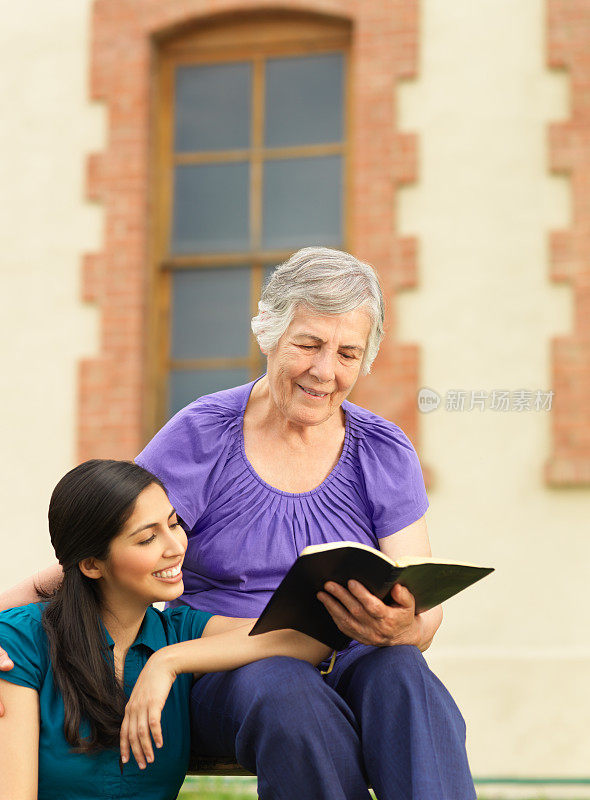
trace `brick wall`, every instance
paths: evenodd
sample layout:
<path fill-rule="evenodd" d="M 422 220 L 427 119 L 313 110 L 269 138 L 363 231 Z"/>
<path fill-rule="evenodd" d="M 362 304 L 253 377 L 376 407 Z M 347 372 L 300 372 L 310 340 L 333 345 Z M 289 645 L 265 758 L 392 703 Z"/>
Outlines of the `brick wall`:
<path fill-rule="evenodd" d="M 567 69 L 570 77 L 571 115 L 569 120 L 551 126 L 549 140 L 550 166 L 553 171 L 569 174 L 572 199 L 572 225 L 566 230 L 553 232 L 551 236 L 551 276 L 553 280 L 567 282 L 571 285 L 574 308 L 574 328 L 570 335 L 552 339 L 552 382 L 555 393 L 552 412 L 553 436 L 553 452 L 545 467 L 546 480 L 552 485 L 590 485 L 590 0 L 548 0 L 547 10 L 548 62 L 551 67 Z"/>

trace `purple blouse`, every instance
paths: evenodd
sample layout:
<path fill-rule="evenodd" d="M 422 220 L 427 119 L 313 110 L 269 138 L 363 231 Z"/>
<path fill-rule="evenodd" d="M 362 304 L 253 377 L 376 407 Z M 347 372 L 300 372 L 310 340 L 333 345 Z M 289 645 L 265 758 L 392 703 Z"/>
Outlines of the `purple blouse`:
<path fill-rule="evenodd" d="M 135 461 L 158 476 L 166 487 L 171 502 L 191 532 L 183 569 L 185 592 L 178 600 L 198 609 L 228 616 L 257 617 L 301 550 L 308 545 L 342 540 L 355 541 L 378 547 L 378 539 L 394 533 L 420 518 L 429 506 L 418 456 L 408 438 L 398 426 L 348 401 L 342 403 L 346 421 L 344 445 L 338 463 L 322 483 L 310 492 L 290 493 L 272 487 L 259 477 L 245 456 L 242 418 L 251 392 L 258 379 L 247 384 L 200 398 L 177 413 L 155 436 Z"/>

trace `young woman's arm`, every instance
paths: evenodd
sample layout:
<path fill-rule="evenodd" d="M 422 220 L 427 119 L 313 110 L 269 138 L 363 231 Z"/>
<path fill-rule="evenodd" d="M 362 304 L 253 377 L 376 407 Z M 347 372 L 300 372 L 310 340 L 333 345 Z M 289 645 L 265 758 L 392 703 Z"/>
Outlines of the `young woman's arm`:
<path fill-rule="evenodd" d="M 42 599 L 39 595 L 37 589 L 50 593 L 60 585 L 63 575 L 62 567 L 56 563 L 21 582 L 0 594 L 0 611 L 28 604 L 32 602 L 37 602 Z M 2 643 L 0 640 L 0 671 L 10 671 L 14 666 L 9 653 L 2 649 Z M 3 704 L 4 696 L 0 694 L 0 718 L 5 713 Z M 0 686 L 0 693 L 3 687 Z"/>
<path fill-rule="evenodd" d="M 0 800 L 37 800 L 38 794 L 39 705 L 39 696 L 37 690 L 0 679 L 0 687 L 5 706 L 5 712 L 0 721 Z"/>
<path fill-rule="evenodd" d="M 127 704 L 120 737 L 121 758 L 124 764 L 129 760 L 131 750 L 140 768 L 153 761 L 152 737 L 157 747 L 161 747 L 163 743 L 160 721 L 161 713 L 175 678 L 180 673 L 192 672 L 197 676 L 205 673 L 235 669 L 260 659 L 276 655 L 287 656 L 317 664 L 330 654 L 331 649 L 306 635 L 293 630 L 280 630 L 249 637 L 249 633 L 255 620 L 244 621 L 213 616 L 206 625 L 202 638 L 168 646 L 157 651 L 151 656 L 140 674 Z M 218 631 L 225 627 L 239 626 L 210 636 L 211 631 Z"/>
<path fill-rule="evenodd" d="M 248 618 L 228 617 L 217 615 L 213 615 L 207 622 L 203 631 L 201 638 L 208 637 L 216 635 L 247 626 L 249 631 L 258 618 Z"/>

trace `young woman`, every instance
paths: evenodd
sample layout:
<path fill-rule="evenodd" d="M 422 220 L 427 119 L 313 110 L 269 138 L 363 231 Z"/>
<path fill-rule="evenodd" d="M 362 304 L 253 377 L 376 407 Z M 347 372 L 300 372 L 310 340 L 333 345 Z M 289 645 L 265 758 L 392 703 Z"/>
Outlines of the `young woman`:
<path fill-rule="evenodd" d="M 0 720 L 0 799 L 18 800 L 81 800 L 140 797 L 144 800 L 175 799 L 187 771 L 190 744 L 189 697 L 195 673 L 232 669 L 268 656 L 284 654 L 316 665 L 329 653 L 326 647 L 296 631 L 281 631 L 248 638 L 253 620 L 219 617 L 183 606 L 161 612 L 152 607 L 153 602 L 174 600 L 184 591 L 181 568 L 188 541 L 160 481 L 140 466 L 127 462 L 92 460 L 72 469 L 56 486 L 49 506 L 49 527 L 52 544 L 64 572 L 64 581 L 50 601 L 11 609 L 0 614 L 0 639 L 9 646 L 15 667 L 0 678 L 6 713 Z M 154 758 L 150 732 L 158 749 Z M 129 742 L 136 759 L 130 759 Z"/>

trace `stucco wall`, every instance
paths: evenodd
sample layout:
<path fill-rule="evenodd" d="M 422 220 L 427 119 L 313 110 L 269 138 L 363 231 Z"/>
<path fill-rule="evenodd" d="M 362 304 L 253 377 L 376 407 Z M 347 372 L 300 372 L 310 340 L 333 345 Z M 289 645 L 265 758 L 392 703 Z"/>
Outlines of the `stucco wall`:
<path fill-rule="evenodd" d="M 90 0 L 60 0 L 49 5 L 27 0 L 16 4 L 3 1 L 0 31 L 0 178 L 2 189 L 0 200 L 0 305 L 2 444 L 0 503 L 3 513 L 3 557 L 0 561 L 0 587 L 4 588 L 49 561 L 52 555 L 47 534 L 46 515 L 50 492 L 61 475 L 75 463 L 77 361 L 81 356 L 93 353 L 97 345 L 97 318 L 93 309 L 79 302 L 80 254 L 97 246 L 101 239 L 102 211 L 84 201 L 85 154 L 103 145 L 103 110 L 90 104 L 87 89 Z"/>
<path fill-rule="evenodd" d="M 420 181 L 399 196 L 402 233 L 416 234 L 420 243 L 419 287 L 399 297 L 399 336 L 422 344 L 422 383 L 442 395 L 441 407 L 421 417 L 421 458 L 434 469 L 428 520 L 434 552 L 495 566 L 497 572 L 471 591 L 447 603 L 444 624 L 427 656 L 432 668 L 445 680 L 468 720 L 468 743 L 475 774 L 580 776 L 588 774 L 590 697 L 581 690 L 590 665 L 590 648 L 583 634 L 588 596 L 590 490 L 551 490 L 544 485 L 543 466 L 551 451 L 549 413 L 542 411 L 444 411 L 445 393 L 455 390 L 472 390 L 550 389 L 550 336 L 569 332 L 572 322 L 570 289 L 549 282 L 548 231 L 568 226 L 570 210 L 569 181 L 548 174 L 547 122 L 570 116 L 568 75 L 546 69 L 544 3 L 538 0 L 514 3 L 509 0 L 445 3 L 423 0 L 419 77 L 401 91 L 401 127 L 417 132 L 420 145 Z"/>

